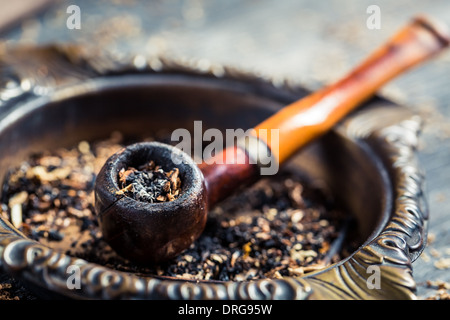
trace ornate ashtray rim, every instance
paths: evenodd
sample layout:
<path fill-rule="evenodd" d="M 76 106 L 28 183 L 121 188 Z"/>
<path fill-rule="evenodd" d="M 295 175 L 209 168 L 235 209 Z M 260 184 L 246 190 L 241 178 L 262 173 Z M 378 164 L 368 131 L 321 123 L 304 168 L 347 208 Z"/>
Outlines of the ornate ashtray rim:
<path fill-rule="evenodd" d="M 424 188 L 424 176 L 420 169 L 415 155 L 421 126 L 421 119 L 401 107 L 393 108 L 376 107 L 353 115 L 336 129 L 337 133 L 372 146 L 385 155 L 384 160 L 390 167 L 389 178 L 393 183 L 392 214 L 357 251 L 347 258 L 322 270 L 297 278 L 269 279 L 241 282 L 195 282 L 144 277 L 114 270 L 80 259 L 68 256 L 29 239 L 5 220 L 0 217 L 0 269 L 15 276 L 36 290 L 50 295 L 78 299 L 278 299 L 415 299 L 415 284 L 412 274 L 412 262 L 420 255 L 426 244 L 428 213 Z M 7 92 L 5 88 L 0 88 L 0 97 L 8 97 L 1 102 L 4 111 L 18 103 L 31 105 L 38 99 L 45 99 L 55 94 L 63 97 L 66 90 L 84 81 L 112 75 L 135 73 L 181 72 L 223 78 L 244 79 L 264 82 L 274 87 L 277 82 L 273 79 L 223 66 L 194 61 L 177 61 L 154 57 L 145 58 L 147 62 L 145 66 L 133 64 L 135 57 L 120 60 L 84 54 L 74 59 L 74 54 L 79 55 L 79 51 L 59 46 L 30 49 L 41 53 L 49 51 L 45 59 L 51 57 L 61 59 L 72 72 L 54 78 L 25 75 L 22 69 L 7 69 L 0 77 L 18 80 L 17 92 Z M 66 272 L 70 266 L 78 266 L 81 278 L 81 290 L 69 289 L 66 281 L 70 275 Z M 379 283 L 370 283 L 372 273 L 367 270 L 378 270 L 382 276 Z M 0 65 L 16 61 L 13 54 L 0 56 Z M 393 121 L 383 121 L 392 114 Z M 288 86 L 287 81 L 277 85 Z"/>

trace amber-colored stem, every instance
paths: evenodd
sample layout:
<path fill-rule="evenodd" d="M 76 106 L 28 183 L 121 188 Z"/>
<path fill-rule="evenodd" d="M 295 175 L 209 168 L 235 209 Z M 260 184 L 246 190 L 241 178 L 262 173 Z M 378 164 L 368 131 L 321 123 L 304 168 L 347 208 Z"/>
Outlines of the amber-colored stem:
<path fill-rule="evenodd" d="M 262 137 L 270 147 L 280 164 L 286 160 L 302 147 L 326 132 L 356 107 L 369 98 L 384 84 L 404 71 L 433 56 L 449 44 L 449 35 L 442 31 L 428 20 L 422 17 L 415 19 L 396 34 L 386 43 L 380 47 L 352 72 L 334 84 L 327 87 L 287 106 L 254 128 L 258 131 L 262 129 L 279 129 L 279 139 L 271 139 L 269 134 L 267 138 Z"/>
<path fill-rule="evenodd" d="M 329 130 L 346 115 L 370 97 L 384 84 L 404 71 L 433 56 L 449 45 L 450 39 L 448 32 L 426 18 L 418 17 L 408 24 L 377 50 L 349 74 L 337 82 L 285 107 L 255 127 L 255 131 L 259 138 L 267 144 L 278 162 L 282 164 L 301 148 L 313 140 L 321 136 Z M 204 163 L 200 167 L 204 174 L 210 199 L 210 205 L 212 205 L 252 177 L 256 176 L 258 171 L 255 165 L 245 164 L 208 164 Z M 236 148 L 231 148 L 218 155 L 216 159 L 223 159 L 228 152 L 236 152 Z M 271 129 L 278 129 L 278 139 L 272 139 Z M 245 151 L 241 150 L 239 156 L 242 161 L 246 160 Z M 264 135 L 257 134 L 264 131 Z"/>

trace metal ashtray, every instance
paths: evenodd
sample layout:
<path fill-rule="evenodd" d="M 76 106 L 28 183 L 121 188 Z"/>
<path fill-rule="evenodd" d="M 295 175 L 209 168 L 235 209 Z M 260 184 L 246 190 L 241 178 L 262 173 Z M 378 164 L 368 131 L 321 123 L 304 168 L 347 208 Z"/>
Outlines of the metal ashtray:
<path fill-rule="evenodd" d="M 311 178 L 323 180 L 332 191 L 334 196 L 352 215 L 357 222 L 361 246 L 348 257 L 330 266 L 301 277 L 235 282 L 204 281 L 198 282 L 147 277 L 115 270 L 60 253 L 26 237 L 4 219 L 0 219 L 0 269 L 21 281 L 41 297 L 62 297 L 78 299 L 415 299 L 415 282 L 412 276 L 412 262 L 420 255 L 426 244 L 428 212 L 424 191 L 424 177 L 416 161 L 415 151 L 421 126 L 421 119 L 403 107 L 377 97 L 344 120 L 331 132 L 299 153 L 290 163 Z M 187 126 L 195 120 L 201 120 L 216 128 L 249 128 L 286 104 L 308 94 L 306 90 L 286 83 L 277 86 L 269 79 L 218 65 L 207 65 L 191 61 L 178 62 L 142 57 L 119 60 L 82 52 L 75 47 L 50 47 L 18 49 L 0 56 L 0 177 L 2 181 L 9 169 L 33 152 L 71 145 L 82 140 L 92 140 L 107 136 L 113 130 L 140 135 L 150 127 L 172 129 Z M 81 271 L 81 284 L 79 290 L 67 287 L 67 267 L 77 265 Z M 371 282 L 374 275 L 379 275 L 379 283 Z M 165 119 L 171 114 L 170 124 Z M 155 112 L 154 105 L 161 107 Z"/>

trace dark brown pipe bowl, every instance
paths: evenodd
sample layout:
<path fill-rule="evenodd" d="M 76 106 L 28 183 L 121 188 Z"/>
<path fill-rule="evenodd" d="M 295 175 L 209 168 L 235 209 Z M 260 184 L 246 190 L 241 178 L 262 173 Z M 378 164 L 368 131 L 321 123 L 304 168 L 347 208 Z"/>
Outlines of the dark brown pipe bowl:
<path fill-rule="evenodd" d="M 109 158 L 97 176 L 95 187 L 95 208 L 104 238 L 120 255 L 133 261 L 141 263 L 153 263 L 168 260 L 188 248 L 204 229 L 207 215 L 206 198 L 206 192 L 202 174 L 191 157 L 175 147 L 157 142 L 144 142 L 134 144 L 123 149 Z M 149 162 L 151 159 L 165 170 L 168 171 L 176 167 L 180 170 L 180 177 L 183 182 L 180 197 L 171 202 L 153 203 L 138 201 L 128 196 L 119 195 L 118 175 L 121 168 L 136 167 Z M 172 162 L 176 156 L 176 163 Z"/>

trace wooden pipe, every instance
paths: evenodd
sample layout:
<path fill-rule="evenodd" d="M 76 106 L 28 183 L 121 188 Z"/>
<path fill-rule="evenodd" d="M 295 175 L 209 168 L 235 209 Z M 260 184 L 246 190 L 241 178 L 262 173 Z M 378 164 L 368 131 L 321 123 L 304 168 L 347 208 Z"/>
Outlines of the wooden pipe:
<path fill-rule="evenodd" d="M 383 45 L 376 50 L 363 62 L 341 80 L 288 105 L 255 127 L 255 133 L 269 148 L 275 161 L 281 165 L 297 151 L 329 130 L 346 115 L 369 98 L 384 84 L 404 71 L 433 56 L 449 45 L 450 37 L 448 30 L 437 22 L 424 17 L 417 17 L 404 27 Z M 204 174 L 208 190 L 210 206 L 222 199 L 238 187 L 251 176 L 257 174 L 258 170 L 254 165 L 217 164 L 209 165 L 204 163 L 199 166 Z M 228 158 L 227 153 L 236 154 L 237 163 L 249 164 L 248 153 L 236 150 L 236 147 L 231 147 L 215 157 L 219 160 Z M 272 129 L 278 129 L 278 136 L 275 140 L 271 135 Z M 259 132 L 265 132 L 268 136 L 260 136 Z"/>
<path fill-rule="evenodd" d="M 120 254 L 134 261 L 145 263 L 160 262 L 174 257 L 189 246 L 202 233 L 206 220 L 208 209 L 238 188 L 258 178 L 264 166 L 263 157 L 269 152 L 271 161 L 276 161 L 277 165 L 281 165 L 300 149 L 329 130 L 347 114 L 373 95 L 383 84 L 408 69 L 437 54 L 450 43 L 450 35 L 441 25 L 423 17 L 417 17 L 402 29 L 349 74 L 337 82 L 285 107 L 255 127 L 254 133 L 246 140 L 242 140 L 236 145 L 229 147 L 197 167 L 190 157 L 173 147 L 159 143 L 140 143 L 125 148 L 108 159 L 97 178 L 95 189 L 96 202 L 95 207 L 105 240 Z M 148 203 L 137 201 L 127 196 L 118 197 L 118 171 L 130 165 L 142 164 L 151 160 L 173 167 L 175 157 L 184 160 L 178 166 L 183 182 L 182 196 L 172 202 L 156 203 Z"/>

